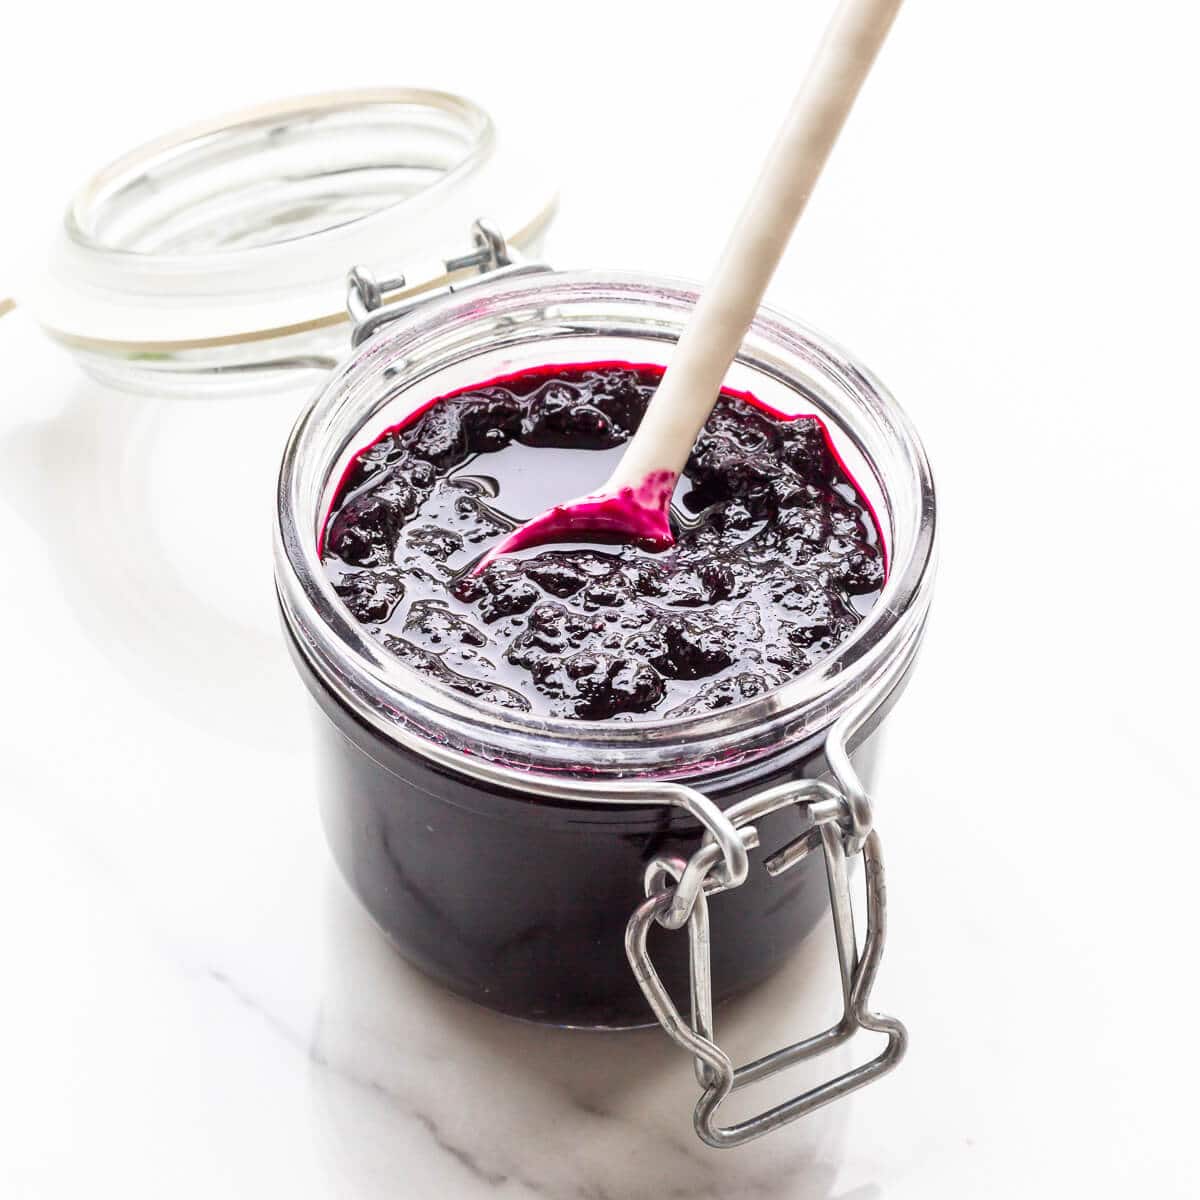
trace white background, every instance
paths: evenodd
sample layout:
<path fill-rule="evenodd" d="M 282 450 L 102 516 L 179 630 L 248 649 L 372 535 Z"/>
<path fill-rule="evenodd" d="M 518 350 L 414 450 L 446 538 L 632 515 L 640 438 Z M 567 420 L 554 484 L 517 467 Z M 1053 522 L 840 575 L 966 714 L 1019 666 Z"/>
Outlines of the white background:
<path fill-rule="evenodd" d="M 335 877 L 320 838 L 307 766 L 305 710 L 273 623 L 268 537 L 272 475 L 296 399 L 203 403 L 122 398 L 86 381 L 20 310 L 0 320 L 0 601 L 4 674 L 0 736 L 0 1194 L 7 1196 L 812 1197 L 1195 1196 L 1194 851 L 1199 830 L 1196 740 L 1197 147 L 1199 22 L 1191 5 L 909 0 L 797 235 L 770 297 L 852 348 L 885 380 L 922 429 L 939 480 L 942 567 L 929 645 L 898 711 L 878 792 L 890 871 L 891 939 L 876 997 L 909 1022 L 913 1049 L 900 1071 L 841 1107 L 746 1151 L 717 1156 L 690 1137 L 690 1069 L 658 1034 L 592 1039 L 536 1032 L 469 1011 L 425 984 L 384 949 Z M 112 2 L 23 5 L 8 14 L 0 61 L 0 297 L 19 293 L 70 193 L 90 171 L 129 146 L 192 118 L 277 96 L 361 84 L 424 84 L 466 91 L 509 122 L 539 128 L 562 183 L 563 209 L 550 246 L 555 265 L 621 266 L 703 277 L 805 64 L 829 4 L 376 4 L 288 6 L 218 0 L 188 7 Z M 798 967 L 731 1017 L 748 1050 L 764 1050 L 811 987 Z"/>

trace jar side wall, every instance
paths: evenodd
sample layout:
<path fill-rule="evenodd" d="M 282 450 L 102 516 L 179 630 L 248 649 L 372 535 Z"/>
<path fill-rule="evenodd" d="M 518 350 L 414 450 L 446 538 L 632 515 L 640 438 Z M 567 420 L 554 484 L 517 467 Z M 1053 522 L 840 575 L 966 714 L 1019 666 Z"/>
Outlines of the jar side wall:
<path fill-rule="evenodd" d="M 399 751 L 349 713 L 299 661 L 298 665 L 317 705 L 315 738 L 323 823 L 339 871 L 371 917 L 406 960 L 451 990 L 481 1005 L 524 1019 L 559 1025 L 614 1028 L 654 1022 L 624 955 L 624 926 L 640 899 L 644 865 L 660 854 L 688 856 L 700 845 L 701 830 L 662 807 L 652 817 L 632 809 L 600 822 L 538 821 L 544 804 L 529 794 L 487 795 L 468 777 L 439 770 L 412 751 Z M 751 874 L 742 886 L 713 899 L 711 910 L 713 965 L 717 1002 L 751 988 L 780 968 L 829 907 L 821 856 L 812 856 L 775 880 L 761 866 L 761 859 L 802 832 L 804 821 L 797 809 L 783 809 L 759 822 L 763 847 L 751 853 Z M 652 959 L 679 1005 L 688 1002 L 687 936 L 656 929 L 651 936 Z M 719 794 L 723 807 L 765 787 L 824 767 L 819 745 L 804 760 L 762 765 Z M 876 732 L 854 751 L 856 768 L 870 782 L 880 739 Z M 498 814 L 525 808 L 522 821 Z"/>

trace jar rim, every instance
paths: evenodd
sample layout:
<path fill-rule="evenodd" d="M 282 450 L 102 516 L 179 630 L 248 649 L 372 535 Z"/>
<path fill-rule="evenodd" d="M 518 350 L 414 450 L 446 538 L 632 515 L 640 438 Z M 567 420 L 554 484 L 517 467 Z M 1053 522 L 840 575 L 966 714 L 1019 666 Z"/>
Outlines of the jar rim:
<path fill-rule="evenodd" d="M 276 581 L 285 621 L 318 677 L 369 724 L 408 747 L 471 775 L 485 762 L 530 784 L 530 771 L 563 778 L 691 779 L 826 729 L 869 691 L 884 696 L 911 661 L 919 643 L 930 598 L 935 550 L 935 511 L 932 475 L 915 427 L 880 382 L 851 356 L 801 323 L 770 309 L 761 309 L 737 359 L 742 363 L 764 348 L 821 373 L 841 387 L 894 453 L 891 480 L 878 478 L 890 509 L 895 488 L 906 489 L 907 525 L 893 528 L 890 571 L 882 593 L 849 638 L 803 674 L 753 699 L 712 712 L 638 722 L 593 722 L 501 710 L 451 691 L 408 667 L 359 626 L 341 604 L 322 568 L 317 537 L 321 506 L 333 460 L 317 465 L 318 449 L 348 405 L 362 405 L 394 356 L 412 358 L 426 343 L 466 336 L 490 318 L 510 321 L 523 312 L 535 336 L 539 318 L 561 325 L 582 305 L 653 309 L 660 330 L 664 311 L 680 327 L 699 293 L 694 284 L 631 273 L 575 271 L 547 273 L 481 284 L 465 294 L 429 301 L 373 335 L 335 372 L 300 415 L 283 455 L 277 496 Z"/>

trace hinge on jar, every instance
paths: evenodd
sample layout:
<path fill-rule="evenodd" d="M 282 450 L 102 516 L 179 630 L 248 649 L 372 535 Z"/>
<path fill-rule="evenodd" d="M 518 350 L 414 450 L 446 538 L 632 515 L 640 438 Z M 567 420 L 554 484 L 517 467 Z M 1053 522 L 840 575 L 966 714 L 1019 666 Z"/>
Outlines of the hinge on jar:
<path fill-rule="evenodd" d="M 647 899 L 631 916 L 626 932 L 626 952 L 639 985 L 667 1034 L 694 1058 L 697 1078 L 703 1090 L 694 1112 L 694 1124 L 699 1137 L 713 1148 L 731 1148 L 767 1133 L 865 1085 L 895 1067 L 905 1052 L 908 1034 L 900 1021 L 869 1010 L 870 994 L 882 954 L 886 925 L 886 892 L 879 837 L 871 825 L 870 805 L 845 749 L 861 715 L 841 720 L 829 734 L 827 753 L 838 787 L 819 780 L 803 780 L 774 787 L 733 805 L 724 814 L 738 832 L 747 850 L 758 846 L 759 834 L 752 822 L 793 803 L 806 811 L 811 825 L 801 836 L 764 859 L 764 867 L 773 876 L 783 873 L 819 847 L 824 853 L 842 987 L 843 1015 L 835 1026 L 736 1068 L 714 1040 L 708 898 L 731 887 L 715 870 L 723 852 L 709 831 L 690 860 L 662 857 L 649 863 L 644 880 Z M 717 1110 L 731 1092 L 828 1051 L 851 1038 L 860 1028 L 886 1034 L 887 1044 L 876 1057 L 758 1115 L 724 1128 L 716 1124 Z M 669 929 L 689 928 L 692 1020 L 685 1022 L 651 963 L 647 948 L 648 931 L 655 921 Z M 847 854 L 863 855 L 866 890 L 866 933 L 861 953 L 857 943 L 847 869 Z"/>
<path fill-rule="evenodd" d="M 471 228 L 475 249 L 463 255 L 443 261 L 444 273 L 432 279 L 409 281 L 404 274 L 379 281 L 365 266 L 355 266 L 348 272 L 346 305 L 353 327 L 351 339 L 352 346 L 357 347 L 381 327 L 402 316 L 427 300 L 455 293 L 472 286 L 506 277 L 544 272 L 550 269 L 544 264 L 523 261 L 517 253 L 509 248 L 502 233 L 489 221 L 477 219 Z M 459 279 L 452 277 L 474 269 L 476 274 Z M 385 297 L 399 292 L 403 294 L 385 303 Z M 439 282 L 449 277 L 451 282 Z"/>

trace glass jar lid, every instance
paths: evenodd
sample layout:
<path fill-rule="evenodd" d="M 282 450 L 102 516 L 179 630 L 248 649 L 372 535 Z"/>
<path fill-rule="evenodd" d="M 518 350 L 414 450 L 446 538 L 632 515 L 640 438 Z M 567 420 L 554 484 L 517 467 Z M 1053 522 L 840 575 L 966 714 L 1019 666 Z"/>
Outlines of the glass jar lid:
<path fill-rule="evenodd" d="M 277 102 L 201 123 L 142 146 L 104 168 L 79 191 L 69 207 L 32 305 L 46 332 L 72 350 L 88 370 L 124 384 L 182 376 L 252 374 L 259 385 L 266 369 L 299 366 L 331 367 L 346 346 L 345 279 L 348 267 L 361 263 L 395 276 L 402 269 L 410 291 L 445 281 L 446 262 L 473 250 L 472 223 L 485 216 L 517 251 L 536 252 L 557 202 L 534 154 L 497 130 L 487 112 L 465 98 L 429 90 L 387 88 L 328 93 Z"/>

